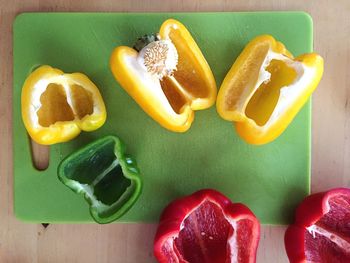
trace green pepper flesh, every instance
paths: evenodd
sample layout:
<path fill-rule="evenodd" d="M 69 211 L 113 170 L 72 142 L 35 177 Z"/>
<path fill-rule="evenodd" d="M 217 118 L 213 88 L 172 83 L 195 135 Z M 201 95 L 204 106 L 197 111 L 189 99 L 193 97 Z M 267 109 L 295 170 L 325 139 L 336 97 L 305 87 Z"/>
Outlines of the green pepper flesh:
<path fill-rule="evenodd" d="M 58 176 L 62 183 L 75 192 L 83 195 L 85 199 L 90 205 L 90 214 L 97 223 L 109 223 L 117 219 L 127 212 L 137 200 L 141 192 L 142 186 L 142 181 L 140 177 L 140 173 L 135 160 L 131 157 L 125 154 L 125 146 L 119 138 L 115 136 L 107 136 L 89 144 L 68 156 L 61 162 L 58 168 Z"/>

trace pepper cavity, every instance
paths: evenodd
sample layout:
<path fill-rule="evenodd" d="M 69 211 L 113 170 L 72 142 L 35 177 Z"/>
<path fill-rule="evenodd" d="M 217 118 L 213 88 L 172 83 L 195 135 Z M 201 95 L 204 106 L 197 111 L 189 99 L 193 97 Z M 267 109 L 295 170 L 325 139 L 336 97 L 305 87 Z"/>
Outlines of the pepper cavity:
<path fill-rule="evenodd" d="M 60 84 L 53 83 L 49 83 L 47 87 L 40 97 L 41 106 L 38 106 L 39 109 L 37 110 L 38 120 L 39 124 L 44 127 L 48 127 L 53 124 L 60 121 L 72 121 L 75 119 L 82 119 L 86 116 L 92 114 L 94 110 L 93 107 L 93 102 L 92 93 L 81 86 L 76 84 L 64 86 Z"/>

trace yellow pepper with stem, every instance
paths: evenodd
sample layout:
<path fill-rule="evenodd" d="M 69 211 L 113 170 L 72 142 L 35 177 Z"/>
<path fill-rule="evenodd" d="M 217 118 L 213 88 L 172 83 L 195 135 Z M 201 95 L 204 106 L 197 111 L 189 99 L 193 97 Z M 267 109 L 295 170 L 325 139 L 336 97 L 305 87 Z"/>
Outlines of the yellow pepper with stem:
<path fill-rule="evenodd" d="M 184 25 L 173 19 L 169 19 L 162 24 L 160 29 L 159 34 L 141 37 L 134 48 L 123 46 L 116 47 L 111 56 L 110 63 L 111 70 L 115 78 L 125 90 L 139 105 L 146 113 L 166 129 L 177 132 L 183 132 L 189 129 L 194 118 L 194 111 L 209 108 L 215 103 L 217 92 L 216 84 L 211 70 L 208 64 L 196 43 L 189 32 Z"/>
<path fill-rule="evenodd" d="M 323 74 L 323 61 L 322 57 L 315 53 L 306 54 L 293 58 L 292 54 L 287 50 L 283 44 L 275 40 L 272 36 L 267 35 L 263 35 L 255 38 L 247 45 L 234 63 L 224 79 L 219 91 L 216 105 L 218 113 L 223 119 L 234 122 L 236 127 L 237 133 L 247 142 L 253 144 L 264 144 L 272 141 L 278 137 L 287 127 L 308 99 L 317 86 Z"/>

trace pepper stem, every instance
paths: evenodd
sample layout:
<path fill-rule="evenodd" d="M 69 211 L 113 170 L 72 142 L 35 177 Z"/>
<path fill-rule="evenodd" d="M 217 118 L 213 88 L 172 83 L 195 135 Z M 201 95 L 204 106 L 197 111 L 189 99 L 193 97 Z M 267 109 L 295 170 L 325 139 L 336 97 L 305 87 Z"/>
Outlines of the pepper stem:
<path fill-rule="evenodd" d="M 137 39 L 133 47 L 135 50 L 139 52 L 145 47 L 152 42 L 161 40 L 158 33 L 154 33 L 152 34 L 147 34 Z"/>

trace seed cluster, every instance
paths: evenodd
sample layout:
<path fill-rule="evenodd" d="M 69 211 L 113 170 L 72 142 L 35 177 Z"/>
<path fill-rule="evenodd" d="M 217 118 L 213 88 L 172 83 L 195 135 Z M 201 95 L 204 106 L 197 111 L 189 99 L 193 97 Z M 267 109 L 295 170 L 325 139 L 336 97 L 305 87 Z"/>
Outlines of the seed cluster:
<path fill-rule="evenodd" d="M 147 70 L 150 74 L 155 75 L 160 79 L 161 79 L 165 76 L 171 75 L 176 68 L 169 68 L 167 64 L 167 60 L 169 59 L 169 56 L 174 56 L 173 51 L 169 49 L 169 44 L 164 41 L 154 41 L 145 48 L 144 57 L 143 55 L 144 60 L 144 64 Z M 175 65 L 177 64 L 177 53 L 174 58 L 176 60 Z"/>

